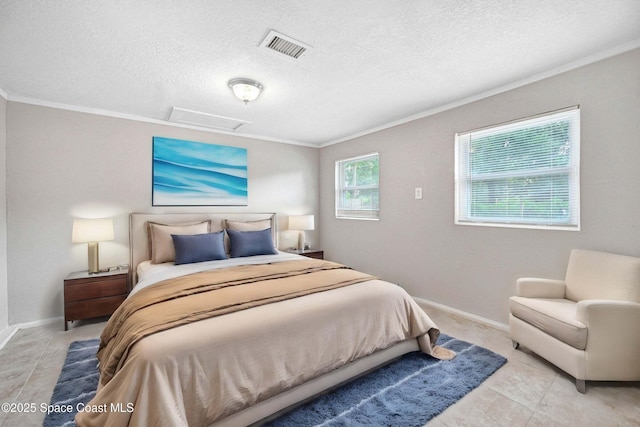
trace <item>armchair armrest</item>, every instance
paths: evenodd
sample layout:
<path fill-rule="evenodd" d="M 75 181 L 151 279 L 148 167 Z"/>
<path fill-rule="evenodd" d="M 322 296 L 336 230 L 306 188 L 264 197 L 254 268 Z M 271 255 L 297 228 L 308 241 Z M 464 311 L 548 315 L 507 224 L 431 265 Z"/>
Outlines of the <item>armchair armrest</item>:
<path fill-rule="evenodd" d="M 566 285 L 564 281 L 560 280 L 537 278 L 519 278 L 516 283 L 516 295 L 518 296 L 532 298 L 565 298 L 565 291 Z"/>
<path fill-rule="evenodd" d="M 638 354 L 640 354 L 640 303 L 628 301 L 600 300 L 584 300 L 577 303 L 576 319 L 586 325 L 588 329 L 587 345 L 585 349 L 587 364 L 587 377 L 593 379 L 611 380 L 615 379 L 640 381 L 640 363 L 638 363 Z"/>
<path fill-rule="evenodd" d="M 614 300 L 584 300 L 577 303 L 576 319 L 586 325 L 589 329 L 589 333 L 600 334 L 598 333 L 613 334 L 620 330 L 635 330 L 634 335 L 640 335 L 640 303 L 630 301 Z"/>

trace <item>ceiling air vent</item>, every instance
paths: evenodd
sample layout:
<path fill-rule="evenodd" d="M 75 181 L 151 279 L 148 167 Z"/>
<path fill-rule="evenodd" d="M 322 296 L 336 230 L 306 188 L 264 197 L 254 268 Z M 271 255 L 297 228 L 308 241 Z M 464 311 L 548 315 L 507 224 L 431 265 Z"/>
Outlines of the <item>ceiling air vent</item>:
<path fill-rule="evenodd" d="M 260 47 L 264 47 L 276 52 L 283 54 L 291 58 L 298 59 L 312 47 L 275 31 L 271 30 L 264 40 L 261 42 Z"/>

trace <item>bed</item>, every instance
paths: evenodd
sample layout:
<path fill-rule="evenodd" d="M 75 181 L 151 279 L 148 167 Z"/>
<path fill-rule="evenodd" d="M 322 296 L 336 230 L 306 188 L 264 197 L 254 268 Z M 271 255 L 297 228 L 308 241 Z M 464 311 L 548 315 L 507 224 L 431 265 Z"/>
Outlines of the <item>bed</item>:
<path fill-rule="evenodd" d="M 136 214 L 130 214 L 130 239 L 132 290 L 129 297 L 110 319 L 102 334 L 99 354 L 101 375 L 97 395 L 87 406 L 96 410 L 80 412 L 76 418 L 78 425 L 238 426 L 259 423 L 321 393 L 409 352 L 419 350 L 438 358 L 452 358 L 453 354 L 434 345 L 439 332 L 435 324 L 400 287 L 329 261 L 315 260 L 277 250 L 277 223 L 275 214 L 243 213 Z M 224 252 L 224 258 L 200 261 L 214 255 L 199 253 L 204 241 L 216 253 Z"/>

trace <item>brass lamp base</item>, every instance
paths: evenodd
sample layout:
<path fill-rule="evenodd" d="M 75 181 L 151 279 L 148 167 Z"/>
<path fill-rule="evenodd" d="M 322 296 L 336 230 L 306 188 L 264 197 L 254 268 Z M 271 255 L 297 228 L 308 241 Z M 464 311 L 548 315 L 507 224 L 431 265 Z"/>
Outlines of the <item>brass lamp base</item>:
<path fill-rule="evenodd" d="M 98 242 L 89 242 L 88 245 L 88 270 L 89 274 L 94 274 L 99 272 L 99 251 Z"/>

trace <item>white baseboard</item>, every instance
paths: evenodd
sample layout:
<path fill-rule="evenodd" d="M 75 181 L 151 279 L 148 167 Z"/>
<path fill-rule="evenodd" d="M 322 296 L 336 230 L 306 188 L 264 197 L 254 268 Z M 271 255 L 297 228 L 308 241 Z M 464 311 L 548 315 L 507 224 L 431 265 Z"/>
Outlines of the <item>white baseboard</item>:
<path fill-rule="evenodd" d="M 23 329 L 27 329 L 63 321 L 64 317 L 57 317 L 55 318 L 43 319 L 30 322 L 21 323 L 13 325 L 8 326 L 0 331 L 0 350 L 4 347 L 18 330 Z"/>
<path fill-rule="evenodd" d="M 17 325 L 12 325 L 4 328 L 5 329 L 0 330 L 0 349 L 2 349 L 9 341 L 17 331 L 19 329 Z"/>
<path fill-rule="evenodd" d="M 438 303 L 422 298 L 416 297 L 412 297 L 417 303 L 433 307 L 437 309 L 469 319 L 486 325 L 503 331 L 508 332 L 508 325 L 503 323 L 498 322 L 470 313 L 461 310 L 442 304 Z"/>
<path fill-rule="evenodd" d="M 26 329 L 41 326 L 58 322 L 63 322 L 64 319 L 61 315 L 60 317 L 44 319 L 29 322 L 21 323 L 17 324 L 18 329 Z"/>

